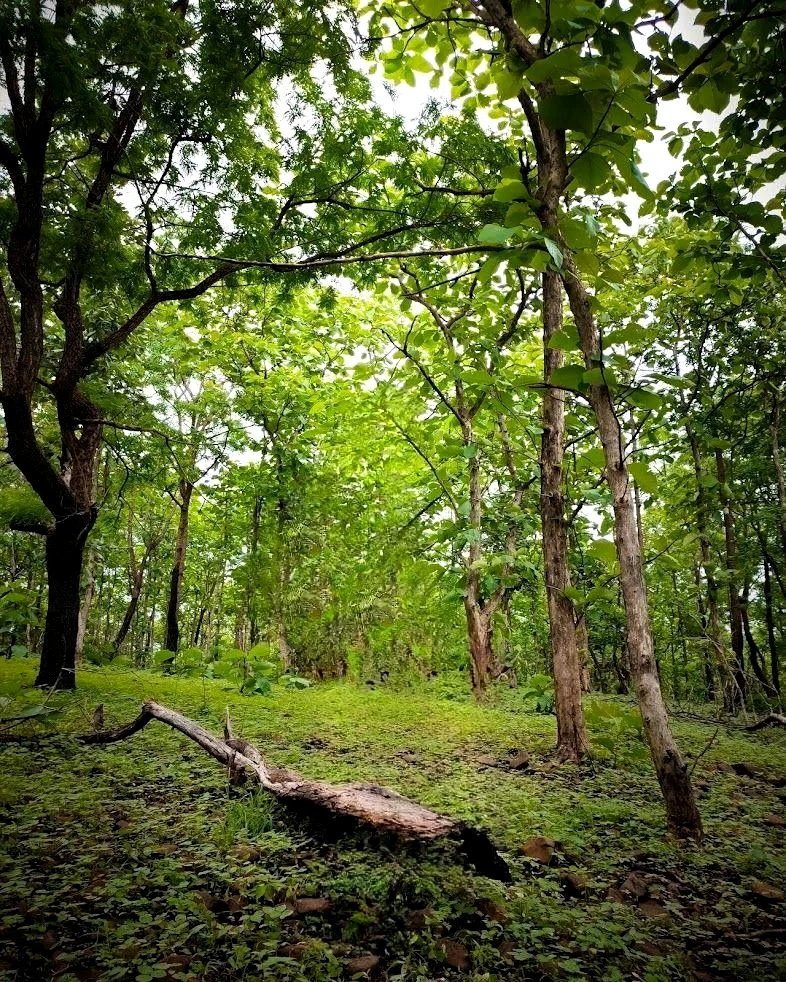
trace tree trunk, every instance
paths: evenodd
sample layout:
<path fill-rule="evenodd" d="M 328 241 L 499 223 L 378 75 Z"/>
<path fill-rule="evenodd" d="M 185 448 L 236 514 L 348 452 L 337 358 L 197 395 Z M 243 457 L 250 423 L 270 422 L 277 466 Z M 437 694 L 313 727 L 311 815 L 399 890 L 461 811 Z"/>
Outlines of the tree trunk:
<path fill-rule="evenodd" d="M 47 610 L 42 644 L 39 670 L 34 685 L 58 689 L 72 689 L 76 688 L 75 671 L 76 646 L 79 627 L 80 601 L 80 587 L 84 550 L 88 534 L 95 521 L 96 513 L 93 509 L 86 513 L 74 515 L 57 523 L 46 539 L 46 563 L 48 582 Z"/>
<path fill-rule="evenodd" d="M 142 581 L 142 577 L 140 574 L 134 581 L 131 591 L 129 602 L 122 621 L 112 645 L 113 656 L 118 653 L 129 631 L 138 606 L 141 593 Z"/>
<path fill-rule="evenodd" d="M 472 687 L 476 697 L 482 698 L 485 692 L 491 677 L 494 658 L 489 620 L 479 601 L 469 593 L 464 600 L 467 623 Z"/>
<path fill-rule="evenodd" d="M 587 395 L 595 416 L 604 453 L 606 479 L 611 492 L 615 519 L 615 535 L 628 631 L 628 647 L 644 729 L 664 799 L 669 829 L 678 835 L 700 839 L 703 831 L 688 772 L 670 728 L 657 673 L 634 504 L 631 492 L 631 478 L 624 456 L 624 434 L 610 388 L 605 383 L 600 341 L 590 301 L 579 270 L 559 228 L 559 209 L 570 182 L 565 129 L 553 129 L 538 112 L 538 107 L 525 87 L 519 91 L 519 99 L 528 123 L 536 153 L 539 204 L 537 214 L 543 233 L 561 249 L 560 275 L 579 335 L 581 349 L 587 370 L 600 369 L 601 379 L 589 384 Z M 504 3 L 478 4 L 481 20 L 498 28 L 526 65 L 531 65 L 541 56 L 528 40 Z M 551 81 L 536 83 L 538 100 L 551 98 L 555 93 Z"/>
<path fill-rule="evenodd" d="M 702 661 L 704 680 L 705 696 L 708 701 L 715 702 L 715 676 L 713 668 L 714 654 L 714 649 L 711 645 L 710 622 L 703 598 L 701 571 L 700 565 L 696 563 L 694 567 L 694 580 L 696 588 L 696 600 L 703 643 L 702 648 Z"/>
<path fill-rule="evenodd" d="M 702 565 L 706 584 L 707 604 L 707 616 L 703 622 L 705 627 L 705 638 L 711 649 L 711 660 L 718 668 L 725 701 L 727 693 L 733 690 L 734 682 L 729 676 L 726 663 L 725 649 L 718 604 L 718 584 L 714 574 L 708 528 L 709 524 L 708 518 L 709 510 L 706 492 L 702 484 L 704 474 L 698 441 L 691 425 L 686 422 L 686 432 L 691 450 L 696 481 L 696 518 Z M 712 672 L 712 664 L 708 667 L 705 658 L 705 676 L 708 695 L 711 691 L 713 700 L 715 691 L 714 681 L 709 685 L 709 676 Z"/>
<path fill-rule="evenodd" d="M 561 350 L 550 347 L 550 342 L 562 325 L 562 295 L 558 274 L 547 270 L 542 276 L 544 365 L 543 431 L 541 443 L 541 486 L 540 505 L 546 591 L 550 631 L 551 660 L 555 689 L 555 708 L 557 720 L 557 754 L 561 760 L 579 761 L 585 753 L 587 744 L 581 700 L 581 667 L 577 650 L 576 625 L 573 603 L 565 592 L 570 586 L 568 543 L 563 497 L 564 395 L 560 390 L 550 387 L 551 374 L 561 365 L 563 358 Z"/>
<path fill-rule="evenodd" d="M 781 692 L 780 679 L 779 652 L 775 635 L 771 573 L 768 558 L 763 556 L 764 582 L 763 593 L 765 604 L 765 615 L 768 644 L 770 654 L 771 676 L 773 685 L 778 695 L 779 701 Z"/>
<path fill-rule="evenodd" d="M 93 550 L 91 549 L 86 563 L 87 571 L 87 581 L 82 598 L 79 614 L 75 651 L 75 664 L 81 664 L 87 625 L 95 591 L 95 578 L 93 568 Z"/>
<path fill-rule="evenodd" d="M 779 395 L 777 392 L 773 398 L 773 405 L 771 419 L 771 428 L 772 455 L 776 478 L 778 502 L 778 521 L 782 549 L 786 557 L 786 486 L 780 448 L 780 408 Z"/>
<path fill-rule="evenodd" d="M 770 698 L 778 698 L 778 693 L 772 683 L 767 677 L 761 651 L 754 637 L 750 623 L 749 612 L 749 605 L 750 583 L 746 582 L 743 591 L 741 601 L 741 617 L 744 635 L 749 650 L 751 667 L 765 694 Z"/>
<path fill-rule="evenodd" d="M 174 653 L 178 652 L 180 637 L 179 618 L 182 587 L 189 533 L 189 510 L 194 487 L 190 482 L 183 480 L 180 485 L 179 519 L 175 547 L 173 565 L 170 576 L 170 587 L 167 607 L 165 649 Z"/>
<path fill-rule="evenodd" d="M 724 695 L 727 710 L 732 713 L 738 712 L 745 705 L 746 685 L 744 666 L 744 638 L 741 600 L 736 580 L 736 570 L 737 552 L 735 526 L 728 485 L 726 465 L 721 448 L 715 448 L 716 476 L 719 483 L 719 492 L 723 515 L 729 620 L 732 654 L 732 684 Z"/>
<path fill-rule="evenodd" d="M 702 826 L 689 774 L 671 730 L 658 676 L 647 598 L 635 505 L 631 491 L 631 478 L 624 455 L 624 434 L 610 388 L 603 381 L 589 385 L 588 396 L 595 416 L 604 453 L 606 478 L 611 494 L 615 520 L 615 540 L 620 568 L 620 582 L 625 606 L 628 651 L 645 733 L 665 804 L 669 829 L 678 836 L 702 839 Z M 587 369 L 602 365 L 598 336 L 589 297 L 570 253 L 565 246 L 562 280 L 578 331 Z"/>

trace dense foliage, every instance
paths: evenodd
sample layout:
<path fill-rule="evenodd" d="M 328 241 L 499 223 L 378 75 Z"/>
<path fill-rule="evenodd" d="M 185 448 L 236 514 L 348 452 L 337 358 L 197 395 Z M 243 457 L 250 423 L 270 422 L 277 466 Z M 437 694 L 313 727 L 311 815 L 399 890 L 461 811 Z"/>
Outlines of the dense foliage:
<path fill-rule="evenodd" d="M 67 710 L 58 693 L 104 673 L 110 704 L 128 676 L 170 692 L 233 692 L 252 714 L 336 696 L 349 714 L 382 685 L 474 699 L 491 735 L 499 700 L 527 733 L 556 716 L 555 762 L 591 767 L 596 756 L 621 767 L 652 761 L 669 833 L 698 844 L 719 834 L 717 802 L 708 801 L 672 725 L 675 709 L 734 728 L 766 712 L 783 725 L 786 601 L 784 121 L 785 17 L 776 0 L 589 2 L 585 0 L 438 0 L 285 4 L 278 0 L 150 0 L 112 4 L 0 0 L 0 365 L 4 463 L 0 470 L 0 651 L 9 680 L 35 676 L 39 702 L 9 710 L 1 737 Z M 630 778 L 607 767 L 602 778 L 612 795 Z M 579 960 L 549 951 L 567 973 L 585 972 Z M 622 958 L 604 963 L 613 978 L 634 964 Z M 739 876 L 740 864 L 724 856 L 724 877 Z M 97 970 L 124 974 L 100 955 Z"/>

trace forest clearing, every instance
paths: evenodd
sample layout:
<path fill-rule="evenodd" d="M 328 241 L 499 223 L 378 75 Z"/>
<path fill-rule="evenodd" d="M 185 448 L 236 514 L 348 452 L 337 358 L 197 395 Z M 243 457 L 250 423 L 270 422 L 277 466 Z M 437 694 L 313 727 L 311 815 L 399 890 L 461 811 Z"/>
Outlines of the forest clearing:
<path fill-rule="evenodd" d="M 786 396 L 786 13 L 778 0 L 307 0 L 0 0 L 0 807 L 0 980 L 153 979 L 521 979 L 786 979 L 786 713 L 786 466 L 783 461 Z"/>
<path fill-rule="evenodd" d="M 297 691 L 278 685 L 270 698 L 245 699 L 223 683 L 107 670 L 86 671 L 77 694 L 52 696 L 53 722 L 36 743 L 3 747 L 0 976 L 5 979 L 343 979 L 549 979 L 780 978 L 786 970 L 785 833 L 782 816 L 786 789 L 786 734 L 773 728 L 753 734 L 721 728 L 709 748 L 716 727 L 675 719 L 675 729 L 692 766 L 705 828 L 704 846 L 689 848 L 664 839 L 657 787 L 639 734 L 632 732 L 582 766 L 555 763 L 553 716 L 532 712 L 517 690 L 502 689 L 488 705 L 478 706 L 459 677 L 425 686 L 374 688 L 339 682 Z M 384 782 L 434 809 L 486 827 L 511 866 L 511 885 L 477 875 L 447 845 L 403 845 L 388 837 L 311 822 L 251 788 L 230 786 L 226 772 L 190 742 L 157 724 L 111 747 L 81 746 L 72 737 L 92 729 L 93 709 L 102 702 L 107 726 L 127 722 L 151 693 L 218 732 L 228 705 L 237 731 L 257 743 L 273 762 L 325 780 Z M 32 704 L 29 665 L 4 663 L 2 682 L 22 704 Z M 525 747 L 531 758 L 524 769 L 509 765 Z M 591 736 L 608 731 L 601 714 L 590 726 Z"/>

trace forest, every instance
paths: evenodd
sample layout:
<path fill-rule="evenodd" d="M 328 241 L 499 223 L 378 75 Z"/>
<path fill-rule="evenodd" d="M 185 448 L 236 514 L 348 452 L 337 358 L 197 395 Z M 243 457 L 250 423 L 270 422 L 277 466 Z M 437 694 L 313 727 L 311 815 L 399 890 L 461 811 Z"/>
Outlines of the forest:
<path fill-rule="evenodd" d="M 416 982 L 594 979 L 606 982 L 786 978 L 786 235 L 786 10 L 780 0 L 302 0 L 0 0 L 0 982 L 365 979 Z"/>

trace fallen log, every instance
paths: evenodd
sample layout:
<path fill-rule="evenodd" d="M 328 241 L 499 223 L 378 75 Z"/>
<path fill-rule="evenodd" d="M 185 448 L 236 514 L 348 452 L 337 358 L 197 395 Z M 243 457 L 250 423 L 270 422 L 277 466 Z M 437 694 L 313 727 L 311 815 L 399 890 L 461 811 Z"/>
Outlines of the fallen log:
<path fill-rule="evenodd" d="M 759 730 L 768 726 L 781 726 L 786 727 L 786 715 L 771 712 L 759 720 L 744 727 L 747 732 L 751 732 Z"/>
<path fill-rule="evenodd" d="M 141 712 L 132 722 L 112 730 L 103 730 L 80 736 L 84 744 L 106 744 L 121 741 L 140 731 L 152 720 L 158 720 L 188 737 L 227 768 L 231 778 L 236 780 L 247 773 L 266 790 L 288 804 L 299 805 L 336 818 L 349 819 L 379 832 L 392 834 L 403 840 L 431 841 L 441 839 L 454 840 L 463 854 L 481 875 L 510 882 L 510 870 L 485 831 L 432 811 L 384 786 L 364 783 L 333 784 L 307 779 L 293 771 L 269 766 L 258 749 L 248 741 L 233 737 L 227 715 L 223 740 L 215 736 L 195 722 L 175 711 L 151 701 L 143 703 Z"/>

